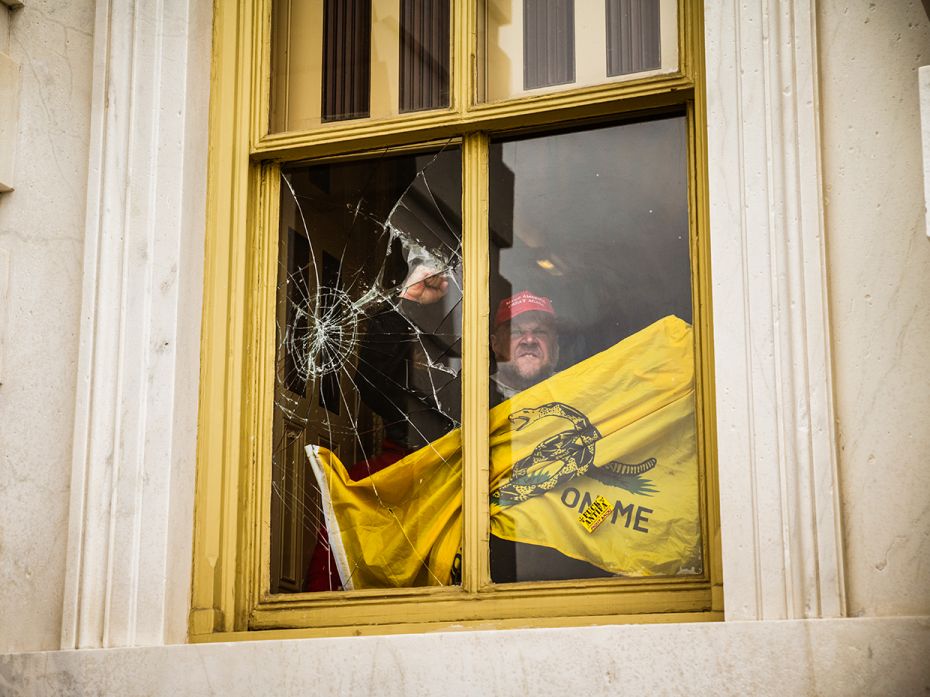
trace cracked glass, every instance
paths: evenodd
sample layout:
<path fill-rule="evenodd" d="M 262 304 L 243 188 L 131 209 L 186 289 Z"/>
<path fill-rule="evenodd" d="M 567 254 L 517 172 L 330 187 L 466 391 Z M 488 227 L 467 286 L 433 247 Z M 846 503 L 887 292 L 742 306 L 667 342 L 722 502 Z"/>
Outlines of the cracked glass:
<path fill-rule="evenodd" d="M 593 578 L 697 575 L 703 568 L 699 472 L 696 439 L 686 118 L 678 116 L 589 129 L 492 142 L 490 149 L 491 388 L 490 405 L 490 571 L 495 583 Z"/>
<path fill-rule="evenodd" d="M 282 168 L 277 285 L 274 419 L 272 451 L 270 592 L 287 593 L 457 584 L 460 572 L 461 522 L 460 399 L 462 279 L 461 226 L 461 154 L 456 144 L 438 150 L 308 165 L 290 165 Z"/>

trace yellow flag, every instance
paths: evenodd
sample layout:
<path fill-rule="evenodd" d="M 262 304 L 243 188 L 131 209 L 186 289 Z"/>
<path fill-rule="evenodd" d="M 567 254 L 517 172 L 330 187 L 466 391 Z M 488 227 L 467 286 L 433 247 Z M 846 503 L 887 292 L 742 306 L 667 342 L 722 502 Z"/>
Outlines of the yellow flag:
<path fill-rule="evenodd" d="M 679 318 L 667 317 L 610 348 L 501 403 L 490 412 L 491 532 L 504 539 L 546 546 L 614 573 L 632 576 L 670 575 L 701 572 L 701 543 L 694 413 L 693 342 L 691 328 Z M 310 462 L 324 493 L 324 510 L 337 563 L 346 588 L 448 584 L 461 537 L 461 456 L 459 431 L 455 431 L 370 477 L 353 483 L 332 452 L 309 445 Z"/>
<path fill-rule="evenodd" d="M 322 502 L 330 544 L 343 585 L 347 589 L 448 585 L 457 552 L 461 544 L 461 432 L 457 429 L 385 469 L 358 481 L 351 480 L 344 466 L 330 450 L 312 445 L 306 447 L 322 496 Z"/>

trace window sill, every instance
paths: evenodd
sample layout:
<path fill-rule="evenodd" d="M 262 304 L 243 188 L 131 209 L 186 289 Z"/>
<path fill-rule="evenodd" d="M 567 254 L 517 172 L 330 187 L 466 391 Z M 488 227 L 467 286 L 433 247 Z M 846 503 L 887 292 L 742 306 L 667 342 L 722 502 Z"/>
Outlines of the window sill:
<path fill-rule="evenodd" d="M 543 630 L 519 629 L 504 632 L 462 631 L 355 639 L 336 638 L 14 654 L 0 658 L 6 684 L 14 686 L 14 696 L 64 691 L 99 694 L 250 694 L 302 695 L 309 694 L 480 694 L 498 691 L 516 694 L 560 695 L 577 693 L 607 694 L 634 688 L 641 693 L 862 694 L 922 694 L 929 685 L 925 659 L 930 651 L 930 617 L 903 617 L 556 628 Z"/>

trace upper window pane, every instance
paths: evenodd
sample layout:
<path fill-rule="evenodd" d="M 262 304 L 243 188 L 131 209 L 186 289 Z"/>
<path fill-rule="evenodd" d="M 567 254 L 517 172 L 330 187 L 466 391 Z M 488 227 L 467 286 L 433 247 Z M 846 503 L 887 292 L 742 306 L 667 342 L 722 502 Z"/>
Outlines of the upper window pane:
<path fill-rule="evenodd" d="M 676 0 L 483 0 L 479 31 L 481 52 L 478 100 L 490 102 L 516 97 L 597 84 L 652 73 L 673 71 L 677 66 Z"/>
<path fill-rule="evenodd" d="M 272 88 L 270 127 L 272 132 L 306 130 L 324 123 L 369 118 L 376 119 L 411 112 L 449 107 L 450 9 L 450 0 L 276 0 L 273 7 L 272 30 Z"/>

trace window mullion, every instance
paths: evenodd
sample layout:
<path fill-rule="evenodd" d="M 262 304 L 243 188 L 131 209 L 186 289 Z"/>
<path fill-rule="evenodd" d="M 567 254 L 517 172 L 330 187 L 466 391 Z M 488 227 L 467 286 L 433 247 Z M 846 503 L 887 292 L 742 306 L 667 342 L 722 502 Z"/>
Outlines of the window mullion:
<path fill-rule="evenodd" d="M 476 3 L 468 0 L 452 0 L 451 6 L 452 22 L 450 69 L 450 104 L 456 111 L 464 113 L 474 102 L 474 77 L 473 62 L 476 51 Z"/>
<path fill-rule="evenodd" d="M 488 139 L 484 133 L 476 133 L 465 138 L 463 144 L 463 192 L 462 196 L 464 280 L 463 353 L 462 435 L 463 465 L 463 589 L 473 593 L 490 581 L 488 548 L 489 532 L 488 498 L 489 476 L 488 414 L 489 408 L 489 327 L 488 191 Z"/>

